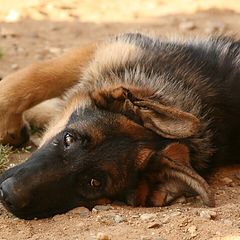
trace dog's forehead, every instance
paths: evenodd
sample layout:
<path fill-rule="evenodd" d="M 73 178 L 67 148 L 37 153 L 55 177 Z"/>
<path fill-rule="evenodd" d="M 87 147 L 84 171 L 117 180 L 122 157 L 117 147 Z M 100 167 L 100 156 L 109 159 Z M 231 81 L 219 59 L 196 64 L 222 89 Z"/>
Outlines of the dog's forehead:
<path fill-rule="evenodd" d="M 124 115 L 117 113 L 99 109 L 96 107 L 90 107 L 88 108 L 79 108 L 74 111 L 69 118 L 68 122 L 66 127 L 73 129 L 81 133 L 86 134 L 93 136 L 96 140 L 100 140 L 109 136 L 113 137 L 116 136 L 120 137 L 122 136 L 129 137 L 136 140 L 143 140 L 152 139 L 154 134 L 150 131 L 136 123 L 131 120 Z"/>
<path fill-rule="evenodd" d="M 90 127 L 101 127 L 112 126 L 116 126 L 118 117 L 118 115 L 107 111 L 101 110 L 95 107 L 88 107 L 86 108 L 77 108 L 77 109 L 73 111 L 68 120 L 67 126 L 76 127 L 76 128 L 81 127 L 81 128 Z"/>
<path fill-rule="evenodd" d="M 116 114 L 99 109 L 95 107 L 86 107 L 84 108 L 78 108 L 74 111 L 72 113 L 69 118 L 67 123 L 66 128 L 69 129 L 73 130 L 83 135 L 86 135 L 90 137 L 96 144 L 100 142 L 108 136 L 113 135 L 116 130 L 120 128 L 118 121 L 119 116 Z"/>

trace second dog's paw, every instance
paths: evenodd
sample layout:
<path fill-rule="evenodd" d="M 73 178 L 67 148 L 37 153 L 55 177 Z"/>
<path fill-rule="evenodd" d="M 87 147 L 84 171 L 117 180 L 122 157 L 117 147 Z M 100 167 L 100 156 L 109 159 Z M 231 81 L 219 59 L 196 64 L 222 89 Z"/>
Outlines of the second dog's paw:
<path fill-rule="evenodd" d="M 8 144 L 13 146 L 15 147 L 19 147 L 23 145 L 27 142 L 29 141 L 29 127 L 27 122 L 23 119 L 22 115 L 15 115 L 7 116 L 7 114 L 2 116 L 0 119 L 0 143 L 4 145 Z"/>

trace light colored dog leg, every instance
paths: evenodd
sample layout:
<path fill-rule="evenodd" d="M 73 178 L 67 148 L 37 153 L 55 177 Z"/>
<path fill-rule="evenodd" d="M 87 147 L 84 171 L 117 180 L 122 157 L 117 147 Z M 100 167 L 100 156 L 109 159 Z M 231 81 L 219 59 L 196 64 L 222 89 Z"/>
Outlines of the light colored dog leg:
<path fill-rule="evenodd" d="M 20 145 L 28 139 L 26 124 L 26 122 L 23 116 L 23 112 L 45 100 L 56 97 L 61 96 L 65 91 L 73 86 L 79 81 L 79 77 L 81 72 L 88 63 L 95 50 L 96 46 L 94 43 L 85 47 L 73 50 L 70 52 L 58 58 L 33 64 L 6 77 L 0 83 L 0 142 L 4 144 L 8 143 L 16 146 Z"/>

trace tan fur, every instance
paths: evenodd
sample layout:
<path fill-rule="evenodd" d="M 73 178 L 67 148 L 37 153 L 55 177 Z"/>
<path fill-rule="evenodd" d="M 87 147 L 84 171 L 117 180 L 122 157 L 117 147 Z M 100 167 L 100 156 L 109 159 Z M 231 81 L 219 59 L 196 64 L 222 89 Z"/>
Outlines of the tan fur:
<path fill-rule="evenodd" d="M 19 132 L 24 124 L 23 112 L 32 107 L 45 100 L 62 95 L 64 92 L 78 82 L 79 78 L 84 67 L 90 60 L 96 48 L 96 44 L 92 44 L 81 48 L 72 50 L 72 51 L 60 57 L 53 59 L 33 64 L 6 77 L 0 83 L 0 100 L 1 104 L 0 109 L 0 139 L 2 143 L 16 144 L 10 141 L 12 140 L 8 137 L 9 133 L 15 134 L 16 138 L 20 138 Z"/>
<path fill-rule="evenodd" d="M 62 109 L 63 100 L 62 100 L 59 98 L 52 98 L 54 99 L 50 99 L 43 102 L 24 112 L 24 116 L 27 122 L 30 124 L 39 128 L 43 128 L 45 129 L 48 125 L 59 113 Z"/>

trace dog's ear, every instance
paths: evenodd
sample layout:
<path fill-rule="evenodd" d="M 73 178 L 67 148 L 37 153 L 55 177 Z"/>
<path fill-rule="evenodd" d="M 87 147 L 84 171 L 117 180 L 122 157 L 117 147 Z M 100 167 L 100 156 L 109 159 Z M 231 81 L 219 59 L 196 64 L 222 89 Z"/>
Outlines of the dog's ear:
<path fill-rule="evenodd" d="M 212 208 L 215 204 L 214 198 L 210 188 L 206 181 L 191 167 L 189 150 L 187 146 L 181 143 L 169 143 L 163 150 L 156 152 L 144 149 L 136 156 L 136 167 L 143 175 L 147 181 L 143 181 L 138 184 L 134 190 L 130 191 L 127 197 L 127 202 L 132 205 L 137 206 L 141 205 L 144 206 L 162 206 L 167 205 L 181 196 L 189 194 L 199 194 L 204 204 Z"/>
<path fill-rule="evenodd" d="M 195 192 L 199 194 L 203 201 L 205 205 L 212 207 L 215 205 L 214 198 L 209 186 L 205 180 L 191 167 L 190 160 L 190 155 L 188 147 L 186 145 L 178 143 L 171 143 L 165 147 L 162 151 L 156 154 L 156 160 L 160 165 L 161 172 L 164 184 L 163 191 L 166 192 L 166 190 L 173 193 L 173 196 L 167 196 L 170 197 L 168 201 L 174 200 L 174 197 L 177 197 L 178 193 L 175 193 L 174 194 L 174 190 L 169 189 L 168 182 L 172 182 L 170 181 L 173 180 L 179 185 L 181 182 L 183 187 L 184 185 L 186 189 L 191 189 Z M 172 186 L 169 187 L 172 188 Z"/>
<path fill-rule="evenodd" d="M 94 101 L 97 106 L 111 111 L 121 113 L 123 114 L 147 128 L 166 138 L 176 139 L 179 138 L 185 138 L 189 137 L 193 135 L 198 131 L 200 124 L 199 120 L 195 116 L 191 114 L 170 106 L 167 106 L 156 101 L 143 98 L 139 98 L 133 95 L 129 89 L 121 87 L 110 90 L 102 91 L 96 91 L 91 93 L 91 97 Z"/>

